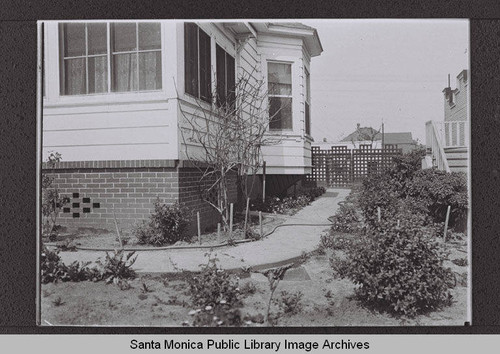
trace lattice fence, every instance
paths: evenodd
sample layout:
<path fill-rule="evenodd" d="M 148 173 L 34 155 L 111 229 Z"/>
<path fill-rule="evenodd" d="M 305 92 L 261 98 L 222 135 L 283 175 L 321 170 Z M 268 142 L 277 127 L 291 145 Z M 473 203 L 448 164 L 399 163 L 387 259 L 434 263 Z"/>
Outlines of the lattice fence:
<path fill-rule="evenodd" d="M 402 154 L 402 150 L 394 147 L 379 149 L 364 148 L 351 150 L 344 146 L 332 146 L 330 150 L 322 150 L 318 147 L 312 147 L 312 173 L 306 177 L 307 181 L 323 183 L 329 186 L 347 186 L 364 177 L 373 174 L 378 174 L 391 165 L 392 157 Z"/>

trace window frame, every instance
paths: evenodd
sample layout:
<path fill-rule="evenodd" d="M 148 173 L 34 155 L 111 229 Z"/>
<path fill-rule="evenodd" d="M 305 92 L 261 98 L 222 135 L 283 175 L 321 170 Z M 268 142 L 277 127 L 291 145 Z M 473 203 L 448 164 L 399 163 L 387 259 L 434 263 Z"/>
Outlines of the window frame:
<path fill-rule="evenodd" d="M 288 61 L 272 60 L 268 60 L 267 63 L 267 76 L 266 76 L 268 88 L 267 92 L 268 100 L 268 106 L 270 110 L 271 104 L 271 98 L 286 98 L 290 99 L 290 127 L 283 127 L 282 122 L 280 128 L 271 128 L 271 117 L 269 124 L 269 132 L 292 132 L 294 124 L 293 123 L 293 95 L 294 91 L 293 84 L 293 62 Z M 269 64 L 273 64 L 288 65 L 290 68 L 290 94 L 288 95 L 276 94 L 272 94 L 269 88 Z"/>
<path fill-rule="evenodd" d="M 163 53 L 164 49 L 163 44 L 163 34 L 161 21 L 139 21 L 128 20 L 124 21 L 68 21 L 60 22 L 58 27 L 59 47 L 59 96 L 65 97 L 82 96 L 99 96 L 113 94 L 123 94 L 153 92 L 161 92 L 163 89 L 163 60 L 164 62 Z M 113 38 L 114 34 L 112 24 L 131 23 L 135 24 L 136 32 L 136 41 L 137 47 L 135 51 L 130 51 L 137 54 L 137 78 L 137 90 L 116 91 L 114 85 L 115 77 L 114 73 L 113 56 L 118 54 L 124 54 L 130 52 L 114 52 L 113 44 Z M 146 52 L 160 52 L 160 75 L 159 82 L 160 88 L 154 89 L 140 89 L 140 85 L 139 54 Z M 85 93 L 71 94 L 67 94 L 66 80 L 66 76 L 65 72 L 66 68 L 65 61 L 69 59 L 77 59 L 80 58 L 85 58 Z M 66 32 L 64 26 L 68 24 L 83 24 L 85 27 L 85 55 L 81 56 L 64 56 L 65 47 L 64 44 Z M 106 57 L 106 68 L 107 72 L 106 79 L 106 91 L 102 92 L 89 92 L 88 58 L 93 57 Z M 152 23 L 160 25 L 160 47 L 157 49 L 139 50 L 139 23 Z M 106 54 L 88 54 L 88 24 L 101 24 L 106 24 Z"/>
<path fill-rule="evenodd" d="M 234 99 L 235 95 L 236 85 L 236 58 L 228 53 L 222 46 L 216 43 L 216 91 L 215 104 L 219 107 L 223 107 L 228 105 L 228 99 L 230 104 L 227 108 L 234 109 L 235 105 Z M 221 78 L 224 81 L 223 86 L 223 98 L 220 94 L 219 84 Z M 228 64 L 228 56 L 232 61 L 232 73 L 231 77 L 227 74 L 231 71 Z M 223 62 L 221 66 L 219 66 L 219 58 L 218 54 L 219 50 L 223 55 Z M 223 73 L 218 69 L 224 69 Z M 228 81 L 232 78 L 232 84 Z"/>
<path fill-rule="evenodd" d="M 212 37 L 198 25 L 193 22 L 184 22 L 184 92 L 185 94 L 208 103 L 212 104 L 212 77 L 211 73 L 212 59 Z M 196 69 L 194 73 L 188 71 L 188 64 L 193 59 L 188 57 L 188 54 L 192 54 L 192 48 L 190 53 L 188 53 L 188 48 L 189 36 L 188 29 L 189 25 L 196 28 L 196 52 L 195 63 Z M 208 45 L 205 47 L 208 48 L 208 53 L 205 53 L 205 58 L 208 62 L 208 66 L 203 73 L 202 62 L 202 54 L 200 50 L 201 45 L 200 38 L 200 31 L 202 32 L 206 39 L 208 39 Z M 188 84 L 190 76 L 188 75 L 196 75 L 196 92 L 191 92 L 191 88 L 188 89 Z M 202 93 L 203 82 L 201 81 L 209 79 L 205 84 L 208 91 L 206 96 Z M 206 75 L 204 78 L 202 74 Z M 206 71 L 206 70 L 208 70 L 208 75 Z"/>
<path fill-rule="evenodd" d="M 311 107 L 311 96 L 310 77 L 310 73 L 308 69 L 304 67 L 305 75 L 305 91 L 306 89 L 304 104 L 304 108 L 305 112 L 304 113 L 305 135 L 310 136 L 311 136 L 311 117 L 310 113 Z"/>

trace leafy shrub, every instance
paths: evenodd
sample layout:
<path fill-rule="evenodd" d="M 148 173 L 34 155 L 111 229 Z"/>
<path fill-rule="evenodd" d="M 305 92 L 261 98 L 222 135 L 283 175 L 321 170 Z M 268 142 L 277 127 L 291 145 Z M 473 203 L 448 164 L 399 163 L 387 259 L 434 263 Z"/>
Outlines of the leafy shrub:
<path fill-rule="evenodd" d="M 241 304 L 237 278 L 236 279 L 225 271 L 217 267 L 217 258 L 210 258 L 207 264 L 203 266 L 202 271 L 197 275 L 188 278 L 189 289 L 188 290 L 193 306 L 198 307 L 212 306 L 213 307 L 219 304 L 226 304 L 232 306 L 237 306 Z"/>
<path fill-rule="evenodd" d="M 187 208 L 183 207 L 178 202 L 171 205 L 162 204 L 159 199 L 154 202 L 154 210 L 148 221 L 144 221 L 135 227 L 133 232 L 137 238 L 139 243 L 144 244 L 150 244 L 160 246 L 167 244 L 172 244 L 178 241 L 187 240 L 189 239 L 185 232 L 190 220 Z"/>
<path fill-rule="evenodd" d="M 292 293 L 290 293 L 285 290 L 280 292 L 280 298 L 273 300 L 274 304 L 279 307 L 280 311 L 285 314 L 297 314 L 301 312 L 303 307 L 302 301 L 303 293 L 299 291 Z"/>
<path fill-rule="evenodd" d="M 450 173 L 434 169 L 425 169 L 415 173 L 413 179 L 409 181 L 407 195 L 422 202 L 428 210 L 430 215 L 435 222 L 444 222 L 448 205 L 451 206 L 451 210 L 449 223 L 450 227 L 459 226 L 464 223 L 468 206 L 467 187 L 466 176 L 462 173 L 458 173 L 454 172 Z"/>
<path fill-rule="evenodd" d="M 420 147 L 405 154 L 392 157 L 392 165 L 388 170 L 388 174 L 391 180 L 395 183 L 397 188 L 402 190 L 406 188 L 406 182 L 412 179 L 414 175 L 417 171 L 421 170 L 421 164 L 422 158 L 424 158 L 426 154 L 426 151 L 424 147 Z"/>
<path fill-rule="evenodd" d="M 226 304 L 219 304 L 215 306 L 207 306 L 202 309 L 192 310 L 190 313 L 193 317 L 194 315 L 193 326 L 204 327 L 236 326 L 241 326 L 242 323 L 240 310 L 238 308 L 234 308 Z"/>
<path fill-rule="evenodd" d="M 456 258 L 458 259 L 454 259 L 450 261 L 456 265 L 463 267 L 467 266 L 468 264 L 467 258 Z"/>
<path fill-rule="evenodd" d="M 46 283 L 55 282 L 62 279 L 66 273 L 65 267 L 59 256 L 58 251 L 53 251 L 44 246 L 43 247 L 41 257 L 41 282 L 45 284 Z"/>
<path fill-rule="evenodd" d="M 42 190 L 42 195 L 41 199 L 42 205 L 41 212 L 42 210 L 42 235 L 49 237 L 50 242 L 56 240 L 59 228 L 57 224 L 57 220 L 59 213 L 66 204 L 70 201 L 69 197 L 60 194 L 58 190 L 54 185 L 54 170 L 56 163 L 61 162 L 61 154 L 56 152 L 51 152 L 48 157 L 46 164 L 53 170 L 52 174 L 45 172 L 42 175 L 42 180 L 41 184 Z"/>
<path fill-rule="evenodd" d="M 334 273 L 335 277 L 342 278 L 347 278 L 349 275 L 349 261 L 346 259 L 344 259 L 336 257 L 330 257 L 329 262 L 330 266 L 332 269 Z"/>
<path fill-rule="evenodd" d="M 330 233 L 326 235 L 321 235 L 321 244 L 326 248 L 337 250 L 345 250 L 352 246 L 354 242 L 352 236 L 348 234 L 333 232 L 335 231 L 330 231 Z"/>
<path fill-rule="evenodd" d="M 124 250 L 116 250 L 110 255 L 107 251 L 104 262 L 98 259 L 97 263 L 102 266 L 102 277 L 106 279 L 106 283 L 110 283 L 112 282 L 119 285 L 121 280 L 132 279 L 136 277 L 136 273 L 131 267 L 136 262 L 137 256 L 133 257 L 135 251 L 130 252 L 125 256 Z"/>
<path fill-rule="evenodd" d="M 103 275 L 101 271 L 97 267 L 89 268 L 90 262 L 81 262 L 76 261 L 67 266 L 60 260 L 59 251 L 53 251 L 44 246 L 42 250 L 41 259 L 41 282 L 45 284 L 46 283 L 61 281 L 73 281 L 75 282 L 89 280 L 97 281 L 102 279 Z"/>
<path fill-rule="evenodd" d="M 332 224 L 331 231 L 350 232 L 358 231 L 361 227 L 360 218 L 355 207 L 352 203 L 342 203 L 340 207 L 337 212 L 334 216 L 330 218 Z"/>
<path fill-rule="evenodd" d="M 241 286 L 240 290 L 240 294 L 243 296 L 248 296 L 256 293 L 257 289 L 254 283 L 250 281 L 247 282 Z"/>
<path fill-rule="evenodd" d="M 437 308 L 444 304 L 448 304 L 451 299 L 449 289 L 452 285 L 453 274 L 449 268 L 443 268 L 443 262 L 445 255 L 437 241 L 421 228 L 419 224 L 409 218 L 400 222 L 399 227 L 392 222 L 383 223 L 379 228 L 373 230 L 358 243 L 348 251 L 348 258 L 342 269 L 342 275 L 350 279 L 358 286 L 356 293 L 360 300 L 389 310 L 393 312 L 413 316 L 420 312 Z"/>

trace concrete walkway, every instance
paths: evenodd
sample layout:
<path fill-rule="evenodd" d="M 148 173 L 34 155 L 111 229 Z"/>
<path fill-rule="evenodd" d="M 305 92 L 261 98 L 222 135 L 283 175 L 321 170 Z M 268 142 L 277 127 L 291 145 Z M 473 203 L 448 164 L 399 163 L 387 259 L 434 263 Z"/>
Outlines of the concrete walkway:
<path fill-rule="evenodd" d="M 338 202 L 343 201 L 349 193 L 349 189 L 339 189 L 329 188 L 325 194 L 292 216 L 288 217 L 282 225 L 291 225 L 278 227 L 275 232 L 263 240 L 215 249 L 210 252 L 206 249 L 154 250 L 137 251 L 138 258 L 133 267 L 138 273 L 172 273 L 184 270 L 191 271 L 200 271 L 200 265 L 206 264 L 208 260 L 208 253 L 218 259 L 218 267 L 229 270 L 238 270 L 244 267 L 250 267 L 255 270 L 268 268 L 296 261 L 305 253 L 313 252 L 318 247 L 321 235 L 324 231 L 329 229 L 328 217 L 334 215 L 338 207 Z M 104 258 L 106 252 L 98 251 L 88 251 L 80 250 L 76 252 L 61 252 L 60 255 L 64 263 L 68 264 L 74 261 L 95 261 L 100 257 Z M 303 226 L 308 225 L 320 224 L 322 226 Z M 339 193 L 333 198 L 332 193 Z"/>

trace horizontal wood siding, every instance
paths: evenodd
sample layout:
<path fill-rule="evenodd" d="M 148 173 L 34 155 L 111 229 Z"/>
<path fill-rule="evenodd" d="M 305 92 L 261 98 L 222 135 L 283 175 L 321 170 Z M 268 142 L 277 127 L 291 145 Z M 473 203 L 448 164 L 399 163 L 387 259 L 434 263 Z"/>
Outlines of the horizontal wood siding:
<path fill-rule="evenodd" d="M 155 103 L 150 104 L 142 103 L 116 107 L 109 105 L 87 107 L 83 106 L 70 108 L 60 107 L 47 108 L 44 112 L 43 125 L 43 155 L 44 161 L 49 151 L 61 152 L 63 161 L 118 160 L 157 159 L 178 159 L 177 149 L 176 114 L 166 101 L 161 104 Z"/>

